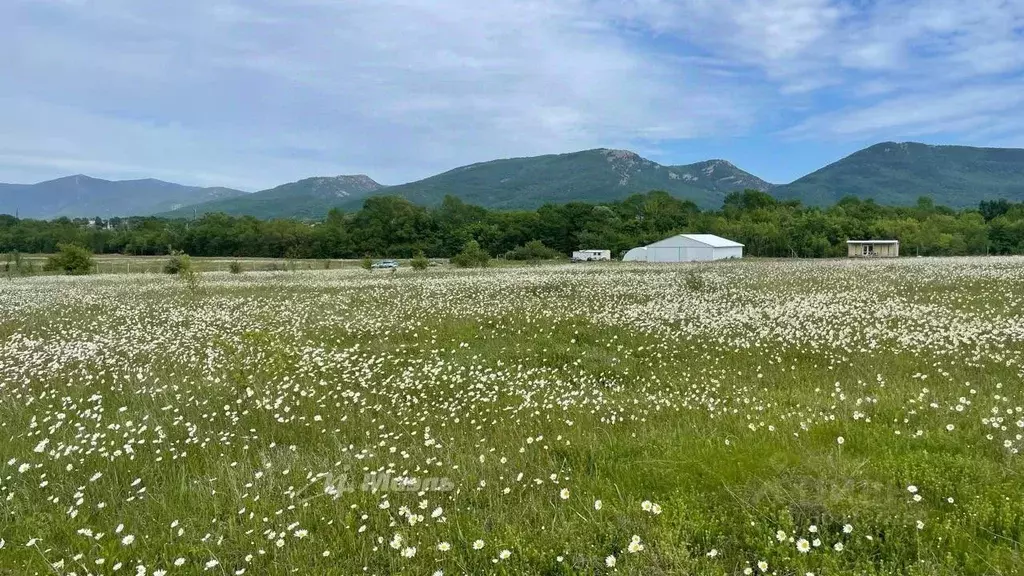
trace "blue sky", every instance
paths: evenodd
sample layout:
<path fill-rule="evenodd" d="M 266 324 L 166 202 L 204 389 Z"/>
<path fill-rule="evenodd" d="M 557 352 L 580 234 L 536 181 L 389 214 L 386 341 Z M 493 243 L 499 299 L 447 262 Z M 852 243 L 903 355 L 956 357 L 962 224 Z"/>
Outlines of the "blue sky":
<path fill-rule="evenodd" d="M 387 185 L 410 181 L 474 161 L 603 147 L 626 148 L 668 165 L 722 157 L 768 180 L 785 183 L 869 144 L 889 140 L 1024 148 L 1024 1 L 1008 0 L 462 0 L 2 0 L 0 8 L 0 150 L 0 182 L 34 182 L 77 172 L 112 179 L 152 177 L 189 184 L 230 186 L 255 190 L 308 176 L 364 173 Z"/>

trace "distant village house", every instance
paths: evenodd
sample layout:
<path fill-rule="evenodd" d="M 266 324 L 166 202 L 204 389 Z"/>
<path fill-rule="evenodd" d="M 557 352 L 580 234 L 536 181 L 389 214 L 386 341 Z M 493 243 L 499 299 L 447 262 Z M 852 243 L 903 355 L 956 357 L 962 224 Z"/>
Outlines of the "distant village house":
<path fill-rule="evenodd" d="M 889 257 L 899 257 L 899 240 L 850 240 L 847 242 L 848 248 L 848 256 L 852 258 Z"/>

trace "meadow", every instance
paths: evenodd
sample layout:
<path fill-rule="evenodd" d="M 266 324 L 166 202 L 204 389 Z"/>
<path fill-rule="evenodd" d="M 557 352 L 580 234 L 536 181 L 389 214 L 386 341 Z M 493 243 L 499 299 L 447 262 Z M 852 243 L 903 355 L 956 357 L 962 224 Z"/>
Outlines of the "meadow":
<path fill-rule="evenodd" d="M 1024 573 L 1021 544 L 1024 527 L 1024 257 L 753 261 L 685 265 L 555 265 L 496 269 L 369 272 L 350 266 L 344 269 L 203 274 L 198 292 L 174 277 L 155 274 L 32 277 L 0 280 L 0 574 L 552 574 L 1004 575 Z"/>

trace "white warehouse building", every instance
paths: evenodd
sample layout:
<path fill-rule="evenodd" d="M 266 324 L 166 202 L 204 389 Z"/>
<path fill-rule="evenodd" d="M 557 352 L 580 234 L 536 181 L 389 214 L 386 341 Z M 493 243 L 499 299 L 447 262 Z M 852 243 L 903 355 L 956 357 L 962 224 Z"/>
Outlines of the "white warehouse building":
<path fill-rule="evenodd" d="M 623 257 L 623 261 L 639 261 L 668 263 L 680 262 L 708 261 L 735 258 L 742 258 L 744 245 L 715 235 L 707 234 L 681 234 L 654 243 L 647 246 L 634 248 L 628 251 Z"/>

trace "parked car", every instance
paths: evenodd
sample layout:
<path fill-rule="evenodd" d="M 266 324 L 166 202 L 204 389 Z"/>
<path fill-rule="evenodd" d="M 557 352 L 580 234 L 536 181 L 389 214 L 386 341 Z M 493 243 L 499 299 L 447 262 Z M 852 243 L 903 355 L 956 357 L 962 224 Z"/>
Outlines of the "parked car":
<path fill-rule="evenodd" d="M 372 269 L 398 269 L 398 262 L 395 260 L 381 260 L 372 264 Z"/>

